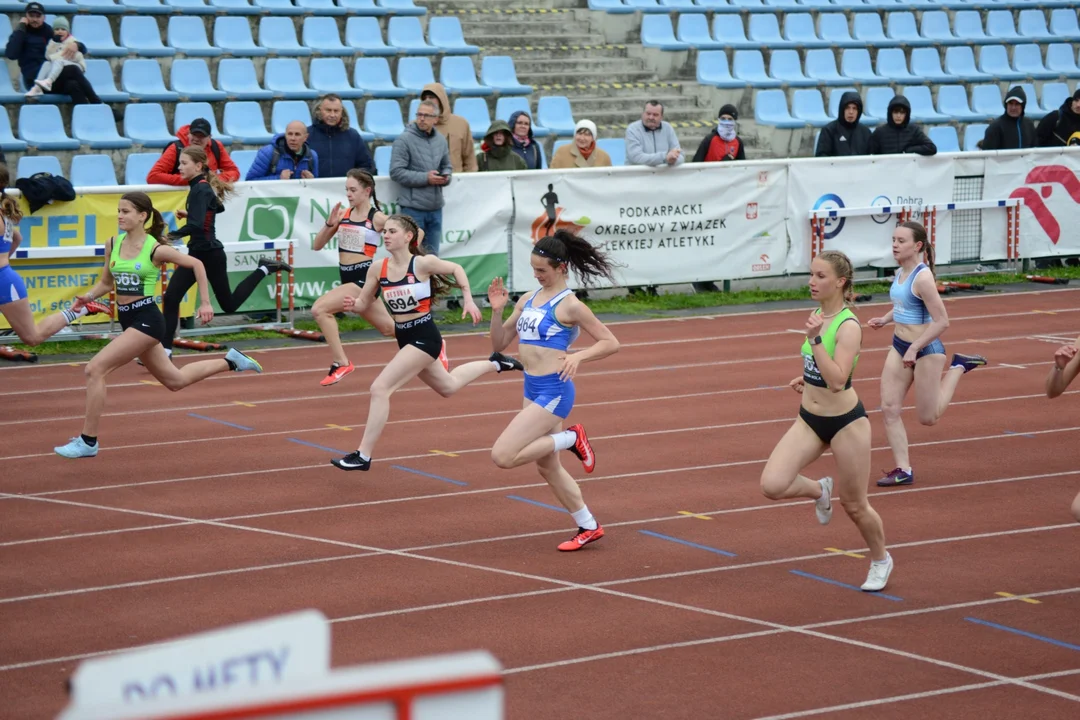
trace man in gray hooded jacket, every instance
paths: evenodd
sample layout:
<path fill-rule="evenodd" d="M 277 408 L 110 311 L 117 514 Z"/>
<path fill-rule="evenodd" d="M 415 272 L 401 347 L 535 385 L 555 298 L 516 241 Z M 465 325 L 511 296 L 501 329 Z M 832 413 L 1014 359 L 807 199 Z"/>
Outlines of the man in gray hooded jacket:
<path fill-rule="evenodd" d="M 439 110 L 433 102 L 425 99 L 418 106 L 415 122 L 409 124 L 404 131 L 393 143 L 390 166 L 390 177 L 401 186 L 398 202 L 401 212 L 411 217 L 424 232 L 424 244 L 430 253 L 437 255 L 440 248 L 441 238 L 443 198 L 442 187 L 451 181 L 452 169 L 447 140 L 434 128 L 439 116 Z"/>

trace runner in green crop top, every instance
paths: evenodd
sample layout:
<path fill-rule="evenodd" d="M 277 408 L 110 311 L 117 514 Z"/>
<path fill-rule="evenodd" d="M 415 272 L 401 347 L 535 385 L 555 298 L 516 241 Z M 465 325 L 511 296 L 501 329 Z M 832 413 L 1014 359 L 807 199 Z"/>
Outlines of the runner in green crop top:
<path fill-rule="evenodd" d="M 803 373 L 789 384 L 802 398 L 799 417 L 775 447 L 760 478 L 763 495 L 773 500 L 807 498 L 814 500 L 818 521 L 824 525 L 831 520 L 834 481 L 831 476 L 814 481 L 800 473 L 830 447 L 836 463 L 836 482 L 843 508 L 858 528 L 872 555 L 871 569 L 861 589 L 871 592 L 881 591 L 886 586 L 894 563 L 886 548 L 882 520 L 866 499 L 870 471 L 871 427 L 863 406 L 851 382 L 861 346 L 862 330 L 858 319 L 847 304 L 852 293 L 853 268 L 847 256 L 837 251 L 824 251 L 812 261 L 809 284 L 812 298 L 820 302 L 820 308 L 813 311 L 806 323 L 806 339 L 802 345 Z"/>
<path fill-rule="evenodd" d="M 158 240 L 165 237 L 166 227 L 162 217 L 145 193 L 134 192 L 123 195 L 118 205 L 118 225 L 122 232 L 108 243 L 101 278 L 87 294 L 77 299 L 87 304 L 106 294 L 115 286 L 118 318 L 122 329 L 121 334 L 110 341 L 86 366 L 87 388 L 86 414 L 81 435 L 73 438 L 65 445 L 54 448 L 56 453 L 67 458 L 95 457 L 99 448 L 97 437 L 99 420 L 104 408 L 107 375 L 138 357 L 154 377 L 169 390 L 176 391 L 212 375 L 227 371 L 262 370 L 256 361 L 234 349 L 230 349 L 224 358 L 191 363 L 178 368 L 172 364 L 161 343 L 165 333 L 165 322 L 155 297 L 161 265 L 167 262 L 191 270 L 197 278 L 202 304 L 196 315 L 206 324 L 214 317 L 209 300 L 206 272 L 201 262 Z"/>

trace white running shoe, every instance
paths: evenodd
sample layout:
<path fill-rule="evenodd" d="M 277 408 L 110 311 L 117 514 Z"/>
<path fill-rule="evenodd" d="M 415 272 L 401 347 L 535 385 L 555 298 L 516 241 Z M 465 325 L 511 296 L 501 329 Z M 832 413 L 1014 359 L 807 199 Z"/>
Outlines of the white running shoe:
<path fill-rule="evenodd" d="M 891 554 L 887 554 L 886 561 L 883 563 L 872 562 L 866 581 L 861 587 L 862 590 L 868 592 L 877 592 L 883 590 L 886 586 L 889 578 L 894 567 L 894 563 Z"/>
<path fill-rule="evenodd" d="M 826 526 L 831 520 L 833 508 L 831 501 L 831 495 L 833 490 L 834 482 L 831 477 L 824 477 L 818 481 L 822 490 L 822 497 L 815 501 L 815 510 L 819 523 Z"/>

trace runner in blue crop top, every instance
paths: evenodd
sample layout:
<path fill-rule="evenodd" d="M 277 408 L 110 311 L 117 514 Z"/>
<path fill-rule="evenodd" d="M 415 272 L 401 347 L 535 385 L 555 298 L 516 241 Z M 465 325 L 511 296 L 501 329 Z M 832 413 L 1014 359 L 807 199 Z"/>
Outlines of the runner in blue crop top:
<path fill-rule="evenodd" d="M 518 336 L 521 361 L 525 369 L 524 407 L 494 443 L 491 459 L 501 468 L 511 468 L 534 462 L 556 497 L 576 521 L 578 530 L 571 539 L 558 545 L 560 551 L 572 551 L 601 538 L 604 532 L 586 506 L 577 483 L 560 464 L 559 450 L 570 450 L 580 459 L 587 474 L 595 469 L 595 456 L 584 427 L 578 423 L 562 431 L 562 421 L 570 414 L 575 398 L 574 378 L 580 363 L 601 359 L 618 351 L 619 343 L 612 333 L 566 285 L 570 268 L 585 282 L 601 277 L 612 279 L 612 268 L 606 256 L 595 249 L 590 243 L 562 229 L 536 243 L 530 259 L 534 275 L 542 288 L 519 299 L 510 317 L 503 322 L 503 312 L 510 295 L 499 277 L 487 289 L 492 311 L 490 334 L 494 351 L 501 352 Z M 571 354 L 568 349 L 582 328 L 596 342 L 588 348 Z"/>
<path fill-rule="evenodd" d="M 962 374 L 986 363 L 986 359 L 978 355 L 954 354 L 947 371 L 942 375 L 947 355 L 939 337 L 949 325 L 948 315 L 938 291 L 934 274 L 934 247 L 928 240 L 925 228 L 918 222 L 906 222 L 896 226 L 892 240 L 893 255 L 899 266 L 890 291 L 893 307 L 885 316 L 871 319 L 867 325 L 877 330 L 892 321 L 896 324 L 892 345 L 887 355 L 881 378 L 881 403 L 887 438 L 893 451 L 896 467 L 876 483 L 883 487 L 913 484 L 913 472 L 909 461 L 907 435 L 900 417 L 904 397 L 913 383 L 916 389 L 916 406 L 920 424 L 935 425 L 947 409 Z"/>

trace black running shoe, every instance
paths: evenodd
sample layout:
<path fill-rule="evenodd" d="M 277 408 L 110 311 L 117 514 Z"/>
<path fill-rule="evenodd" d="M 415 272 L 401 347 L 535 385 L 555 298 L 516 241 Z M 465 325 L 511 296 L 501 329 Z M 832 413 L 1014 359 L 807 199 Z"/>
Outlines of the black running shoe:
<path fill-rule="evenodd" d="M 489 358 L 489 360 L 499 365 L 498 373 L 509 370 L 514 370 L 523 371 L 523 365 L 516 359 L 498 352 L 494 352 Z"/>
<path fill-rule="evenodd" d="M 371 464 L 371 459 L 366 460 L 361 457 L 359 451 L 355 451 L 342 458 L 331 460 L 331 464 L 340 469 L 348 471 L 354 470 L 369 471 Z"/>
<path fill-rule="evenodd" d="M 280 271 L 283 272 L 292 272 L 293 267 L 287 263 L 278 261 L 268 257 L 260 257 L 258 261 L 258 266 L 266 269 L 268 274 L 273 274 Z"/>
<path fill-rule="evenodd" d="M 980 355 L 966 355 L 955 352 L 950 367 L 958 367 L 962 368 L 965 374 L 976 368 L 987 364 L 987 359 Z"/>

